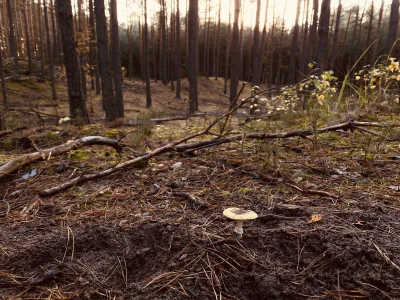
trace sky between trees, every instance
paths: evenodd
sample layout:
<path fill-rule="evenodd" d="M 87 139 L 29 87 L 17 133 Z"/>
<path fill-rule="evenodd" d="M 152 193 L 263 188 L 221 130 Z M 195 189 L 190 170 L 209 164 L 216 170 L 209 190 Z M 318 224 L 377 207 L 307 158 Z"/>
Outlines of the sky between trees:
<path fill-rule="evenodd" d="M 285 20 L 287 27 L 291 28 L 294 25 L 296 13 L 296 6 L 297 0 L 275 0 L 275 17 L 281 18 L 285 15 Z M 137 18 L 140 11 L 141 0 L 118 0 L 118 16 L 120 24 L 124 23 L 133 18 Z M 242 1 L 243 16 L 245 25 L 253 27 L 255 22 L 256 2 L 255 0 L 251 0 L 247 1 Z M 380 6 L 383 0 L 341 0 L 342 5 L 344 9 L 358 5 L 367 7 L 374 1 L 376 6 Z M 223 7 L 221 17 L 221 21 L 228 22 L 229 16 L 229 7 L 232 14 L 233 14 L 233 3 L 229 4 L 230 0 L 223 0 L 222 3 Z M 149 23 L 151 23 L 151 17 L 155 12 L 159 11 L 159 0 L 148 0 L 148 10 L 149 8 L 148 19 Z M 272 23 L 274 12 L 273 13 L 274 0 L 269 0 L 268 24 L 271 25 Z M 219 1 L 216 0 L 211 2 L 211 16 L 212 18 L 216 17 Z M 205 8 L 205 0 L 199 0 L 199 17 L 202 18 Z M 262 25 L 265 18 L 265 6 L 266 0 L 263 0 L 262 9 L 260 15 L 260 21 Z M 183 12 L 187 10 L 188 1 L 184 0 L 180 0 L 180 10 Z M 331 10 L 334 11 L 338 6 L 339 0 L 331 0 Z M 171 10 L 171 7 L 175 7 L 175 1 L 167 0 L 167 10 Z M 386 10 L 390 9 L 390 1 L 384 0 Z M 312 15 L 312 1 L 309 2 L 309 14 Z M 284 15 L 285 8 L 286 3 L 286 12 Z M 300 20 L 300 24 L 302 24 L 302 20 Z"/>

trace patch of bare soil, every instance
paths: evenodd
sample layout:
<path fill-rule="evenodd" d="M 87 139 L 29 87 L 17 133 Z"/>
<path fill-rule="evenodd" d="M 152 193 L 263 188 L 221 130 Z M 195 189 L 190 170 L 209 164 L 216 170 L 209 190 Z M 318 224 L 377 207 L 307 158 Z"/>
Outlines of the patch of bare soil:
<path fill-rule="evenodd" d="M 134 167 L 101 179 L 76 186 L 60 194 L 44 199 L 38 196 L 39 192 L 75 177 L 107 168 L 133 154 L 126 150 L 119 157 L 112 150 L 97 146 L 72 154 L 35 163 L 2 180 L 0 187 L 0 290 L 1 299 L 400 299 L 400 205 L 398 144 L 399 131 L 394 130 L 382 140 L 366 140 L 366 133 L 330 133 L 318 139 L 300 141 L 296 139 L 231 144 L 197 151 L 186 155 L 171 154 L 155 157 L 143 165 Z M 234 222 L 221 215 L 224 209 L 232 206 L 254 210 L 260 217 L 244 223 L 244 236 L 239 239 L 233 234 Z M 186 123 L 172 122 L 163 126 L 165 132 L 183 129 Z M 164 135 L 147 141 L 150 145 L 161 144 Z M 26 152 L 21 145 L 14 144 L 16 153 Z M 23 175 L 30 174 L 36 169 L 37 175 L 23 179 Z M 82 133 L 69 132 L 64 140 Z M 57 169 L 64 160 L 69 162 L 65 168 Z M 4 152 L 1 157 L 2 162 L 9 153 Z M 52 141 L 47 133 L 47 143 Z"/>

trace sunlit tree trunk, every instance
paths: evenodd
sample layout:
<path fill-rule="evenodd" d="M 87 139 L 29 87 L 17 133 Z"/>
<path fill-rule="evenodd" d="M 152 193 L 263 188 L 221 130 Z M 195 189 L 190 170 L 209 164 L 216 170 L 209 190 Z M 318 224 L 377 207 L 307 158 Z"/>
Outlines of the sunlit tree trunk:
<path fill-rule="evenodd" d="M 75 38 L 75 34 L 73 26 L 73 20 L 71 0 L 56 0 L 56 7 L 62 40 L 65 66 L 67 73 L 68 94 L 71 120 L 74 124 L 89 124 L 89 119 L 85 103 L 86 102 L 85 95 L 83 91 L 80 68 L 79 59 L 76 47 Z"/>
<path fill-rule="evenodd" d="M 188 25 L 188 52 L 187 62 L 189 85 L 189 113 L 193 113 L 198 110 L 198 89 L 197 85 L 198 67 L 198 0 L 189 0 Z"/>

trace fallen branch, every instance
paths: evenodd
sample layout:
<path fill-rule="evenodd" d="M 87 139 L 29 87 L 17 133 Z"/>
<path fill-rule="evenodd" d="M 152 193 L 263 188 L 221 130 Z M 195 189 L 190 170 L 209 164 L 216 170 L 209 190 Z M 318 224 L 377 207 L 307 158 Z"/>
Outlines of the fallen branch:
<path fill-rule="evenodd" d="M 119 164 L 112 168 L 93 174 L 86 174 L 51 188 L 40 191 L 40 196 L 45 197 L 50 196 L 70 188 L 78 184 L 107 176 L 117 172 L 127 167 L 135 165 L 148 160 L 153 157 L 169 152 L 178 151 L 178 152 L 193 151 L 200 149 L 237 141 L 252 139 L 256 139 L 260 140 L 271 139 L 295 137 L 302 137 L 315 134 L 319 134 L 331 131 L 335 131 L 340 129 L 345 130 L 354 130 L 357 126 L 366 127 L 376 126 L 377 127 L 386 127 L 390 126 L 395 127 L 400 127 L 400 124 L 375 123 L 351 121 L 344 123 L 315 130 L 306 130 L 268 134 L 258 132 L 234 135 L 229 137 L 217 138 L 210 140 L 183 144 L 187 141 L 199 136 L 209 134 L 210 129 L 218 122 L 233 112 L 235 108 L 228 113 L 212 122 L 207 128 L 200 132 L 190 135 L 172 143 L 168 144 L 142 156 L 135 158 Z"/>
<path fill-rule="evenodd" d="M 117 140 L 96 136 L 88 136 L 69 143 L 63 144 L 55 147 L 21 156 L 4 164 L 0 166 L 0 178 L 1 178 L 17 170 L 21 167 L 26 165 L 30 163 L 41 159 L 45 159 L 51 155 L 54 156 L 62 154 L 69 151 L 74 150 L 81 148 L 85 146 L 96 145 L 104 145 L 112 147 L 118 152 L 122 150 Z"/>

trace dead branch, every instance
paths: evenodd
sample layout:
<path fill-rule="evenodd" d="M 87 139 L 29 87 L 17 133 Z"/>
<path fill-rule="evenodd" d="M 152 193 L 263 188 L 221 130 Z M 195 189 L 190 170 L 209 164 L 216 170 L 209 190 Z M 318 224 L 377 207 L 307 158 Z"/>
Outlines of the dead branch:
<path fill-rule="evenodd" d="M 268 134 L 260 132 L 234 135 L 229 137 L 217 138 L 211 140 L 184 144 L 186 142 L 198 136 L 210 134 L 210 131 L 216 123 L 231 113 L 234 109 L 228 113 L 212 122 L 207 128 L 202 131 L 185 137 L 175 142 L 168 144 L 142 156 L 135 158 L 119 164 L 112 168 L 93 174 L 86 174 L 51 188 L 40 191 L 40 196 L 45 197 L 50 196 L 70 188 L 78 184 L 110 175 L 119 171 L 127 167 L 135 165 L 148 160 L 153 157 L 169 152 L 178 151 L 178 152 L 193 151 L 200 149 L 237 141 L 252 139 L 256 139 L 260 140 L 271 139 L 297 137 L 302 137 L 315 134 L 319 134 L 331 131 L 335 131 L 340 129 L 345 130 L 354 130 L 357 126 L 364 127 L 362 126 L 369 127 L 373 126 L 382 127 L 386 127 L 390 126 L 395 127 L 400 127 L 400 124 L 375 123 L 351 121 L 344 123 L 315 130 L 306 130 Z"/>
<path fill-rule="evenodd" d="M 71 150 L 75 150 L 81 148 L 85 146 L 96 145 L 104 145 L 112 147 L 118 152 L 122 150 L 117 140 L 96 136 L 89 136 L 77 140 L 73 142 L 63 144 L 55 147 L 21 156 L 4 164 L 0 166 L 0 178 L 1 178 L 17 170 L 21 167 L 26 165 L 30 163 L 41 159 L 45 159 L 51 155 L 53 156 L 62 154 Z"/>

